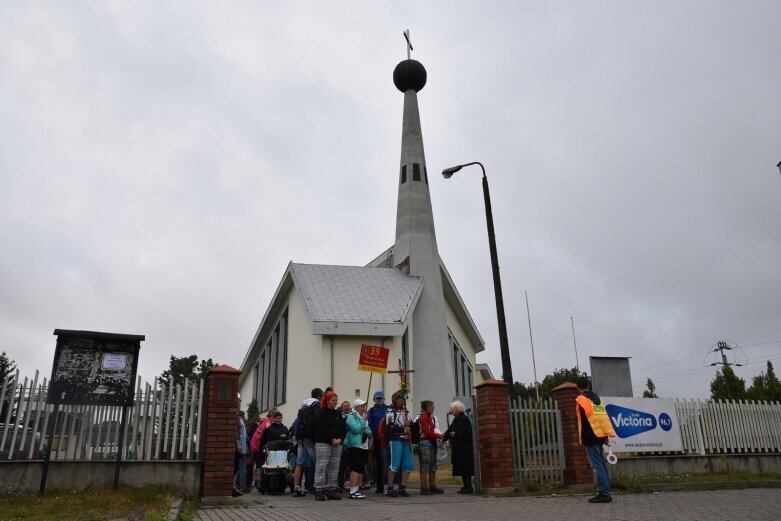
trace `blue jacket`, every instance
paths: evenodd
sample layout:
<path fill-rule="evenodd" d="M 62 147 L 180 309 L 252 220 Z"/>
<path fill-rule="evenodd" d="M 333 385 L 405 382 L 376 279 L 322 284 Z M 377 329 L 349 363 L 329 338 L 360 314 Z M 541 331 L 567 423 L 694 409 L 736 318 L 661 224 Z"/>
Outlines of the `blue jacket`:
<path fill-rule="evenodd" d="M 388 405 L 384 404 L 378 406 L 376 404 L 368 410 L 368 423 L 371 430 L 374 436 L 378 436 L 378 430 L 380 421 L 385 417 L 388 409 Z"/>
<path fill-rule="evenodd" d="M 371 437 L 372 433 L 366 421 L 355 411 L 351 411 L 346 418 L 347 431 L 343 443 L 344 448 L 360 447 L 362 443 L 362 435 L 366 434 L 367 437 Z"/>

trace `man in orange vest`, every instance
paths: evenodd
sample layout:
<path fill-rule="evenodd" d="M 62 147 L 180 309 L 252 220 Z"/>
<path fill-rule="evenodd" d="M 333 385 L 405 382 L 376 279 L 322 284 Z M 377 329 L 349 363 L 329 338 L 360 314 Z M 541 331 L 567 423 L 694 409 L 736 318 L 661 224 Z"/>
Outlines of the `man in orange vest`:
<path fill-rule="evenodd" d="M 576 412 L 578 420 L 579 441 L 581 445 L 585 445 L 590 464 L 597 477 L 598 494 L 587 501 L 591 503 L 610 503 L 612 499 L 610 492 L 610 479 L 606 462 L 603 452 L 603 445 L 608 444 L 609 437 L 615 437 L 615 432 L 599 396 L 590 389 L 591 385 L 587 376 L 580 376 L 576 383 L 581 393 L 576 399 Z"/>

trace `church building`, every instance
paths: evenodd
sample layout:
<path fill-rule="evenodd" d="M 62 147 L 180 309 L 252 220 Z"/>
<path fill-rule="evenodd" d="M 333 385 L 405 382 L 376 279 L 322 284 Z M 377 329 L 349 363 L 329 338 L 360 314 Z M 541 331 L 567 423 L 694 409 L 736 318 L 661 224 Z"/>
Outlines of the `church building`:
<path fill-rule="evenodd" d="M 425 86 L 427 74 L 421 62 L 407 58 L 396 66 L 392 79 L 404 98 L 400 165 L 396 173 L 398 192 L 395 243 L 366 266 L 344 266 L 289 263 L 241 364 L 239 385 L 243 409 L 255 398 L 262 413 L 273 406 L 280 408 L 288 425 L 313 387 L 333 387 L 341 401 L 370 397 L 376 389 L 384 390 L 389 404 L 391 394 L 399 389 L 399 374 L 374 374 L 369 388 L 370 373 L 358 370 L 359 353 L 363 343 L 390 349 L 388 370 L 398 370 L 400 363 L 407 370 L 410 394 L 407 408 L 417 413 L 420 400 L 429 399 L 435 402 L 440 419 L 444 419 L 449 404 L 455 396 L 471 395 L 473 386 L 491 377 L 487 364 L 476 365 L 476 354 L 484 349 L 484 342 L 438 252 L 419 114 L 417 93 Z"/>

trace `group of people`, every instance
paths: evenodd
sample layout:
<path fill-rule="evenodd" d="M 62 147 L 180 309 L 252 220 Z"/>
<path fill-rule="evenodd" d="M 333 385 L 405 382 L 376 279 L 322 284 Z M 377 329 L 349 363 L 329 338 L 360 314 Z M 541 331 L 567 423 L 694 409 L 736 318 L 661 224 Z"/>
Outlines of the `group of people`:
<path fill-rule="evenodd" d="M 463 485 L 458 493 L 473 494 L 472 478 L 474 474 L 472 428 L 463 403 L 456 401 L 449 405 L 453 418 L 448 428 L 442 433 L 438 418 L 434 415 L 435 403 L 429 400 L 422 400 L 419 414 L 414 419 L 406 406 L 406 400 L 400 392 L 394 393 L 390 405 L 386 405 L 384 393 L 376 390 L 373 397 L 374 405 L 367 410 L 366 400 L 344 401 L 339 408 L 337 394 L 330 388 L 324 391 L 316 387 L 303 402 L 290 429 L 282 423 L 282 413 L 272 407 L 260 422 L 247 425 L 243 410 L 239 412 L 236 436 L 236 458 L 234 482 L 234 497 L 250 490 L 254 479 L 261 479 L 257 471 L 265 462 L 265 449 L 271 442 L 288 441 L 295 450 L 295 461 L 292 479 L 292 496 L 304 498 L 307 490 L 313 492 L 317 501 L 339 500 L 348 481 L 348 499 L 365 499 L 364 490 L 368 489 L 367 468 L 372 468 L 375 493 L 395 497 L 408 497 L 407 481 L 413 468 L 413 443 L 418 447 L 421 496 L 445 492 L 436 485 L 440 445 L 447 440 L 451 445 L 452 475 L 462 477 Z M 588 500 L 592 503 L 608 503 L 612 501 L 609 475 L 602 448 L 615 433 L 599 396 L 592 392 L 588 377 L 580 377 L 576 383 L 580 391 L 575 404 L 578 423 L 579 442 L 585 446 L 589 461 L 596 478 L 598 494 Z M 262 491 L 263 483 L 257 482 L 258 489 Z"/>
<path fill-rule="evenodd" d="M 364 493 L 374 481 L 375 493 L 395 497 L 408 497 L 407 482 L 413 467 L 413 444 L 417 446 L 420 476 L 420 495 L 440 494 L 445 491 L 437 486 L 438 452 L 446 441 L 450 443 L 453 475 L 462 477 L 463 486 L 458 493 L 473 494 L 472 479 L 474 472 L 471 422 L 465 414 L 465 405 L 457 401 L 449 405 L 453 419 L 444 433 L 434 412 L 435 404 L 429 400 L 422 400 L 419 414 L 415 416 L 407 409 L 406 398 L 399 392 L 393 394 L 390 405 L 386 405 L 383 391 L 376 391 L 373 396 L 374 404 L 368 410 L 366 401 L 361 399 L 340 404 L 338 396 L 332 389 L 315 388 L 303 402 L 290 429 L 282 425 L 282 414 L 273 407 L 261 422 L 246 426 L 243 418 L 238 419 L 236 471 L 234 478 L 234 497 L 250 490 L 253 478 L 252 468 L 260 469 L 264 462 L 265 449 L 271 441 L 290 440 L 295 448 L 295 461 L 292 476 L 292 496 L 303 497 L 312 492 L 317 501 L 340 500 L 345 490 L 349 499 L 366 499 Z M 259 473 L 255 472 L 254 478 L 259 480 Z"/>

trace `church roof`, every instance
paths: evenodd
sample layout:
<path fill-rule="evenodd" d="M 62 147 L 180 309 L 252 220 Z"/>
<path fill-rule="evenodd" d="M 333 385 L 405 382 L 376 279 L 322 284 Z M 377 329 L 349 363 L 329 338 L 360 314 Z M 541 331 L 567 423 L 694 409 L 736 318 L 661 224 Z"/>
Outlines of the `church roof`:
<path fill-rule="evenodd" d="M 344 266 L 290 263 L 290 272 L 296 287 L 302 296 L 314 334 L 363 334 L 399 336 L 403 333 L 408 317 L 422 290 L 422 278 L 407 275 L 394 268 L 373 268 L 357 266 Z"/>

